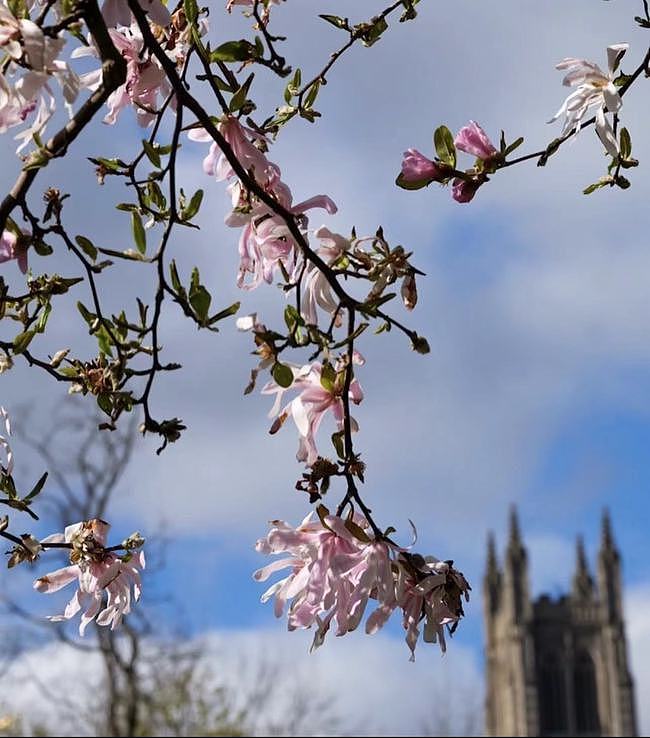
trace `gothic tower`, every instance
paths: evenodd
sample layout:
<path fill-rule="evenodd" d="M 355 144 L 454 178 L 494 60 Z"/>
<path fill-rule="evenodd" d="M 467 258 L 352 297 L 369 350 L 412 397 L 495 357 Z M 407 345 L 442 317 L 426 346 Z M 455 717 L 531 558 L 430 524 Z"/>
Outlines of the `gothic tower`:
<path fill-rule="evenodd" d="M 533 601 L 529 594 L 527 554 L 521 536 L 516 511 L 511 508 L 509 537 L 503 567 L 499 565 L 494 537 L 489 534 L 486 570 L 483 591 L 486 637 L 486 731 L 489 736 L 636 736 L 633 683 L 628 664 L 622 604 L 620 557 L 614 541 L 608 512 L 604 512 L 596 584 L 590 572 L 582 539 L 577 540 L 575 570 L 570 594 L 554 599 L 545 594 Z"/>

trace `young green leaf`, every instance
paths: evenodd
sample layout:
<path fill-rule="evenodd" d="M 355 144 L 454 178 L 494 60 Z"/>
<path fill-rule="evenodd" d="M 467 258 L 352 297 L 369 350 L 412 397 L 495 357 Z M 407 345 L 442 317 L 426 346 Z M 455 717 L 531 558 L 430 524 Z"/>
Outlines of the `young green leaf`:
<path fill-rule="evenodd" d="M 140 216 L 136 211 L 132 211 L 131 216 L 133 237 L 137 248 L 140 254 L 144 255 L 146 251 L 146 233 Z"/>
<path fill-rule="evenodd" d="M 442 125 L 434 131 L 434 145 L 438 158 L 443 162 L 454 168 L 456 164 L 456 153 L 453 136 L 450 130 L 446 126 Z"/>
<path fill-rule="evenodd" d="M 293 373 L 290 367 L 277 361 L 272 368 L 272 376 L 278 385 L 283 388 L 287 388 L 291 386 L 293 382 Z"/>
<path fill-rule="evenodd" d="M 82 250 L 92 261 L 96 260 L 98 252 L 96 248 L 90 240 L 83 236 L 79 235 L 75 237 L 76 243 Z"/>

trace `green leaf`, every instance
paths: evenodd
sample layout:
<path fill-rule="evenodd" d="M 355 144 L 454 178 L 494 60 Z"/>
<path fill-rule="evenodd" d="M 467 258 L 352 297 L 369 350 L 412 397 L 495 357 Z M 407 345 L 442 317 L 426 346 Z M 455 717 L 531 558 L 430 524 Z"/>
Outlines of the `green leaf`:
<path fill-rule="evenodd" d="M 402 173 L 400 173 L 395 181 L 396 185 L 403 189 L 408 190 L 418 190 L 428 186 L 434 179 L 428 178 L 424 179 L 413 182 L 414 181 L 406 181 Z"/>
<path fill-rule="evenodd" d="M 318 516 L 320 521 L 324 528 L 333 532 L 329 525 L 327 524 L 326 519 L 330 514 L 329 510 L 324 504 L 319 504 L 316 510 Z"/>
<path fill-rule="evenodd" d="M 199 320 L 203 323 L 207 320 L 209 308 L 211 303 L 211 295 L 203 285 L 199 284 L 191 287 L 189 294 L 189 301 Z"/>
<path fill-rule="evenodd" d="M 434 133 L 434 145 L 438 158 L 443 162 L 454 168 L 456 164 L 456 153 L 453 136 L 451 132 L 446 126 L 442 125 L 437 128 Z"/>
<path fill-rule="evenodd" d="M 240 308 L 241 302 L 236 302 L 217 313 L 209 319 L 209 325 L 213 325 L 213 324 L 233 315 L 237 313 Z"/>
<path fill-rule="evenodd" d="M 324 389 L 329 392 L 333 392 L 336 380 L 337 374 L 332 364 L 328 362 L 324 362 L 322 366 L 320 381 L 321 384 Z"/>
<path fill-rule="evenodd" d="M 150 199 L 157 208 L 162 211 L 166 209 L 167 205 L 166 199 L 160 187 L 157 182 L 150 180 L 147 184 L 147 191 Z"/>
<path fill-rule="evenodd" d="M 13 350 L 15 354 L 19 354 L 25 351 L 36 333 L 36 330 L 28 330 L 21 333 L 14 338 L 13 345 Z"/>
<path fill-rule="evenodd" d="M 146 233 L 140 215 L 136 212 L 132 210 L 131 216 L 133 237 L 137 248 L 140 254 L 144 255 L 146 251 Z"/>
<path fill-rule="evenodd" d="M 76 243 L 82 250 L 92 261 L 96 260 L 98 253 L 97 249 L 89 239 L 83 236 L 79 235 L 75 237 Z"/>
<path fill-rule="evenodd" d="M 43 333 L 52 310 L 52 306 L 50 302 L 48 302 L 40 316 L 35 330 L 39 333 Z"/>
<path fill-rule="evenodd" d="M 304 103 L 304 107 L 308 108 L 312 107 L 317 97 L 321 85 L 320 80 L 315 81 L 309 89 L 308 93 L 306 95 Z"/>
<path fill-rule="evenodd" d="M 112 404 L 111 400 L 110 395 L 104 393 L 100 393 L 97 397 L 97 404 L 102 411 L 107 415 L 110 416 L 112 412 Z"/>
<path fill-rule="evenodd" d="M 194 25 L 197 21 L 199 12 L 198 7 L 196 0 L 185 0 L 183 1 L 185 15 L 187 20 L 190 25 Z"/>
<path fill-rule="evenodd" d="M 318 14 L 320 18 L 337 28 L 348 31 L 350 30 L 348 19 L 339 17 L 339 16 L 327 14 Z"/>
<path fill-rule="evenodd" d="M 583 190 L 583 194 L 588 195 L 599 189 L 612 184 L 614 180 L 612 176 L 606 176 L 608 175 L 602 177 L 596 182 L 590 185 Z"/>
<path fill-rule="evenodd" d="M 149 141 L 143 138 L 142 143 L 144 151 L 147 157 L 156 169 L 161 167 L 161 161 L 159 153 Z"/>
<path fill-rule="evenodd" d="M 288 104 L 291 97 L 297 95 L 300 89 L 302 81 L 301 71 L 300 68 L 297 68 L 290 82 L 289 82 L 285 91 L 285 99 Z M 289 99 L 286 98 L 287 91 L 289 94 Z"/>
<path fill-rule="evenodd" d="M 215 62 L 219 61 L 230 62 L 240 61 L 239 62 L 249 61 L 257 58 L 258 54 L 256 47 L 247 40 L 243 39 L 238 41 L 229 41 L 222 44 L 212 51 L 210 55 L 210 61 Z"/>
<path fill-rule="evenodd" d="M 243 107 L 247 100 L 247 91 L 242 85 L 235 93 L 232 97 L 229 104 L 229 108 L 230 112 L 237 112 Z"/>
<path fill-rule="evenodd" d="M 513 142 L 504 149 L 503 152 L 504 158 L 510 154 L 525 142 L 523 137 L 519 137 Z"/>
<path fill-rule="evenodd" d="M 181 284 L 176 265 L 175 260 L 172 259 L 169 265 L 169 268 L 172 285 L 175 291 L 182 294 L 184 290 Z"/>
<path fill-rule="evenodd" d="M 540 157 L 537 163 L 537 166 L 545 166 L 549 158 L 558 151 L 562 143 L 562 139 L 557 138 L 550 142 L 545 151 Z"/>
<path fill-rule="evenodd" d="M 48 256 L 53 253 L 53 249 L 51 246 L 40 239 L 33 239 L 32 246 L 37 254 L 40 256 Z"/>
<path fill-rule="evenodd" d="M 285 325 L 286 324 L 289 331 L 293 331 L 297 325 L 304 326 L 304 320 L 298 311 L 294 306 L 289 304 L 285 307 L 284 314 Z"/>
<path fill-rule="evenodd" d="M 360 541 L 364 543 L 370 543 L 371 540 L 364 530 L 350 518 L 348 518 L 345 523 L 346 529 L 356 538 Z"/>
<path fill-rule="evenodd" d="M 193 195 L 186 207 L 182 209 L 181 214 L 182 220 L 191 220 L 198 212 L 200 208 L 204 194 L 203 190 L 199 188 Z"/>
<path fill-rule="evenodd" d="M 331 437 L 332 443 L 336 451 L 337 455 L 340 459 L 345 459 L 344 440 L 344 431 L 340 431 L 335 433 Z"/>
<path fill-rule="evenodd" d="M 354 29 L 360 32 L 359 36 L 364 46 L 369 47 L 375 44 L 380 38 L 383 33 L 388 29 L 388 25 L 384 17 L 378 16 L 373 22 L 356 25 Z"/>
<path fill-rule="evenodd" d="M 620 158 L 624 160 L 629 159 L 631 155 L 632 151 L 631 137 L 627 128 L 623 127 L 620 132 Z"/>
<path fill-rule="evenodd" d="M 99 329 L 96 332 L 96 337 L 98 342 L 98 346 L 101 353 L 108 356 L 113 356 L 111 347 L 113 342 L 109 333 L 105 326 L 101 325 Z"/>
<path fill-rule="evenodd" d="M 46 471 L 37 482 L 33 488 L 28 495 L 23 498 L 23 502 L 27 502 L 31 500 L 37 496 L 41 492 L 46 481 L 48 476 L 48 472 Z"/>
<path fill-rule="evenodd" d="M 109 172 L 116 173 L 128 168 L 128 164 L 119 159 L 110 159 L 98 157 L 99 158 L 88 158 L 94 165 L 105 167 L 103 168 Z"/>
<path fill-rule="evenodd" d="M 283 388 L 287 388 L 291 386 L 294 378 L 293 373 L 290 367 L 277 361 L 273 366 L 271 372 L 274 379 L 279 386 Z"/>
<path fill-rule="evenodd" d="M 77 307 L 80 313 L 89 326 L 92 327 L 96 320 L 97 316 L 93 313 L 92 313 L 85 307 L 81 301 L 77 301 Z"/>

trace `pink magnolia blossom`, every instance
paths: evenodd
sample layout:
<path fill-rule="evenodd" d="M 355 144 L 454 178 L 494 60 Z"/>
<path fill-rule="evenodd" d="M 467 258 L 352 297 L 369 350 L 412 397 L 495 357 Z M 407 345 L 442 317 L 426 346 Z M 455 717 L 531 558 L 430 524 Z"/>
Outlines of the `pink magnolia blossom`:
<path fill-rule="evenodd" d="M 21 33 L 20 22 L 4 4 L 0 4 L 0 48 L 15 60 L 19 59 L 22 54 L 22 48 L 20 42 Z"/>
<path fill-rule="evenodd" d="M 4 453 L 4 459 L 0 466 L 0 473 L 8 476 L 12 475 L 14 463 L 13 453 L 9 442 L 9 438 L 11 434 L 11 424 L 9 415 L 4 407 L 0 406 L 0 427 L 4 427 L 4 435 L 0 432 L 0 447 Z"/>
<path fill-rule="evenodd" d="M 269 162 L 259 146 L 266 146 L 266 139 L 260 134 L 244 126 L 233 116 L 227 116 L 216 125 L 218 130 L 223 136 L 242 166 L 247 172 L 252 173 L 258 183 L 265 189 L 271 189 L 273 185 L 280 180 L 280 170 L 276 165 Z M 210 135 L 204 128 L 195 128 L 189 131 L 188 136 L 193 141 L 211 144 L 209 152 L 203 162 L 203 168 L 204 172 L 220 181 L 233 177 L 235 174 L 230 164 Z"/>
<path fill-rule="evenodd" d="M 26 273 L 28 266 L 27 248 L 24 241 L 18 238 L 14 232 L 5 229 L 0 235 L 0 263 L 15 259 L 21 272 Z"/>
<path fill-rule="evenodd" d="M 469 124 L 460 129 L 454 140 L 454 144 L 457 149 L 470 154 L 480 159 L 484 160 L 488 159 L 498 153 L 496 149 L 485 132 L 479 124 L 474 121 L 470 121 Z"/>
<path fill-rule="evenodd" d="M 442 182 L 446 176 L 438 164 L 426 157 L 413 147 L 404 152 L 399 181 L 404 184 L 422 187 L 429 184 L 434 181 Z"/>
<path fill-rule="evenodd" d="M 256 548 L 259 553 L 288 555 L 255 572 L 253 576 L 258 581 L 265 581 L 273 574 L 287 568 L 291 570 L 288 575 L 271 586 L 261 597 L 263 603 L 275 597 L 274 609 L 276 617 L 281 617 L 289 600 L 288 629 L 316 627 L 312 648 L 320 647 L 334 619 L 337 626 L 337 635 L 341 636 L 356 629 L 363 618 L 369 599 L 374 597 L 383 607 L 394 600 L 394 587 L 388 545 L 371 539 L 363 532 L 368 523 L 358 515 L 354 521 L 355 529 L 338 516 L 325 515 L 322 522 L 311 513 L 296 530 L 283 521 L 273 521 L 268 535 L 257 542 Z"/>
<path fill-rule="evenodd" d="M 18 149 L 18 153 L 30 142 L 35 134 L 41 135 L 56 106 L 50 82 L 54 78 L 61 87 L 65 103 L 69 110 L 80 90 L 80 79 L 67 63 L 58 58 L 65 44 L 65 38 L 45 35 L 40 27 L 30 19 L 15 19 L 5 6 L 0 6 L 0 50 L 6 51 L 8 64 L 5 74 L 0 74 L 0 133 L 25 121 L 37 109 L 36 121 L 16 138 L 25 139 Z M 12 84 L 8 83 L 9 76 L 17 80 Z"/>
<path fill-rule="evenodd" d="M 270 433 L 276 433 L 288 418 L 292 417 L 299 433 L 299 448 L 296 456 L 297 460 L 312 465 L 318 457 L 315 436 L 325 415 L 330 411 L 340 432 L 344 426 L 344 409 L 342 397 L 344 380 L 344 371 L 342 366 L 337 367 L 335 378 L 331 380 L 323 376 L 323 367 L 319 362 L 301 367 L 292 367 L 294 374 L 294 381 L 288 389 L 281 387 L 271 380 L 262 390 L 262 394 L 276 394 L 276 400 L 268 416 L 275 418 Z M 350 384 L 349 397 L 353 403 L 358 404 L 363 400 L 363 392 L 358 381 L 355 377 Z M 289 390 L 298 390 L 299 394 L 284 407 L 280 409 L 284 393 Z M 356 421 L 352 418 L 352 431 L 359 430 Z M 363 363 L 363 357 L 357 354 L 354 360 L 358 363 Z"/>
<path fill-rule="evenodd" d="M 390 541 L 373 537 L 367 521 L 360 514 L 347 521 L 322 509 L 319 520 L 312 513 L 295 529 L 283 521 L 272 521 L 269 533 L 257 542 L 256 549 L 259 553 L 284 556 L 255 572 L 253 578 L 262 582 L 278 572 L 289 568 L 289 573 L 269 587 L 261 598 L 263 603 L 275 597 L 274 609 L 276 617 L 282 617 L 288 602 L 288 629 L 315 627 L 312 649 L 321 646 L 332 624 L 336 621 L 336 635 L 341 636 L 357 629 L 371 599 L 377 604 L 366 620 L 365 633 L 372 635 L 382 628 L 395 610 L 400 609 L 412 661 L 420 633 L 420 625 L 424 620 L 424 641 L 438 644 L 445 651 L 445 626 L 453 632 L 463 613 L 461 598 L 469 599 L 469 585 L 461 573 L 454 569 L 452 563 L 410 553 Z"/>
<path fill-rule="evenodd" d="M 317 308 L 319 307 L 330 316 L 337 315 L 335 325 L 340 326 L 342 321 L 341 309 L 339 311 L 339 303 L 333 294 L 331 286 L 324 273 L 310 261 L 305 268 L 302 286 L 301 313 L 306 323 L 312 325 L 318 325 L 318 317 Z M 313 234 L 321 241 L 317 253 L 328 266 L 335 264 L 350 248 L 350 242 L 339 234 L 333 233 L 323 225 Z"/>
<path fill-rule="evenodd" d="M 76 580 L 78 588 L 62 614 L 48 617 L 54 622 L 73 618 L 76 614 L 85 608 L 81 618 L 79 632 L 83 636 L 86 628 L 96 617 L 97 625 L 108 626 L 113 630 L 119 626 L 124 615 L 130 613 L 132 600 L 138 601 L 141 593 L 140 575 L 138 570 L 146 568 L 143 551 L 129 552 L 121 557 L 105 548 L 110 525 L 101 520 L 95 519 L 66 527 L 65 532 L 50 536 L 41 543 L 57 543 L 64 542 L 72 544 L 71 565 L 52 572 L 35 580 L 34 587 L 39 592 L 52 593 Z"/>
<path fill-rule="evenodd" d="M 458 177 L 452 181 L 452 198 L 459 203 L 469 203 L 473 198 L 479 188 L 488 178 L 482 173 L 483 164 L 500 155 L 481 126 L 473 120 L 469 124 L 460 129 L 454 140 L 454 144 L 457 149 L 474 156 L 480 161 L 474 169 L 468 171 L 469 175 L 477 175 L 469 180 Z"/>
<path fill-rule="evenodd" d="M 451 562 L 441 562 L 434 558 L 400 554 L 397 563 L 396 601 L 402 612 L 403 627 L 406 632 L 406 642 L 411 652 L 411 660 L 415 661 L 415 649 L 419 638 L 420 630 L 419 626 L 423 619 L 425 623 L 423 638 L 426 643 L 438 643 L 442 651 L 446 651 L 445 626 L 452 626 L 452 633 L 463 614 L 462 597 L 469 601 L 470 587 L 462 574 L 454 569 Z"/>
<path fill-rule="evenodd" d="M 454 200 L 460 203 L 469 203 L 472 199 L 481 185 L 481 182 L 477 180 L 468 181 L 460 178 L 453 179 L 452 188 L 452 196 Z"/>
<path fill-rule="evenodd" d="M 131 25 L 133 18 L 127 0 L 105 0 L 101 11 L 108 26 L 127 26 Z M 153 23 L 164 27 L 168 26 L 171 21 L 171 15 L 165 5 L 159 0 L 139 0 L 140 7 L 146 12 Z"/>
<path fill-rule="evenodd" d="M 296 267 L 298 253 L 297 244 L 286 223 L 281 217 L 266 210 L 261 214 L 255 215 L 244 227 L 239 240 L 239 247 L 240 262 L 237 280 L 238 286 L 245 289 L 254 289 L 263 282 L 272 283 L 275 273 L 280 267 L 280 261 L 286 273 L 291 273 Z M 322 195 L 310 199 L 294 206 L 290 205 L 287 209 L 294 214 L 302 216 L 306 224 L 305 211 L 314 208 L 320 208 L 332 213 L 336 211 L 336 207 L 329 197 Z"/>
<path fill-rule="evenodd" d="M 297 244 L 285 221 L 273 212 L 269 206 L 247 190 L 239 180 L 229 161 L 205 129 L 196 127 L 189 132 L 189 139 L 199 142 L 211 143 L 209 152 L 203 161 L 203 171 L 219 181 L 230 180 L 228 187 L 232 203 L 232 210 L 224 221 L 231 227 L 242 228 L 238 247 L 240 259 L 237 281 L 238 286 L 245 289 L 254 289 L 264 282 L 271 283 L 277 270 L 282 266 L 287 273 L 291 273 L 296 265 L 298 255 Z M 327 195 L 319 195 L 294 205 L 293 196 L 288 186 L 282 181 L 279 167 L 268 160 L 262 149 L 268 145 L 266 139 L 256 132 L 244 126 L 233 116 L 227 116 L 218 123 L 218 129 L 243 167 L 264 191 L 287 210 L 298 217 L 302 233 L 306 234 L 308 222 L 305 212 L 314 208 L 323 208 L 330 214 L 336 212 L 336 204 Z"/>
<path fill-rule="evenodd" d="M 133 24 L 132 28 L 110 29 L 109 33 L 116 48 L 126 61 L 127 67 L 126 82 L 110 95 L 107 101 L 108 112 L 104 119 L 107 124 L 115 124 L 120 113 L 124 108 L 132 106 L 140 126 L 145 127 L 151 124 L 155 119 L 160 97 L 166 97 L 171 90 L 167 77 L 155 59 L 147 54 L 143 54 L 144 41 L 137 25 Z M 101 68 L 82 75 L 81 85 L 94 90 L 100 85 L 102 77 Z M 72 55 L 76 58 L 89 55 L 98 56 L 95 46 L 77 48 Z"/>

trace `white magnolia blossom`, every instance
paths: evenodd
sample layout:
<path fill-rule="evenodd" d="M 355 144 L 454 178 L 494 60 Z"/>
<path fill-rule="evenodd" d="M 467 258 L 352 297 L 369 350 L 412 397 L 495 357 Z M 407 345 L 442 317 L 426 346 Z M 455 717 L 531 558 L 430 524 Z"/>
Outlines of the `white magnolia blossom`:
<path fill-rule="evenodd" d="M 0 463 L 0 472 L 4 472 L 10 477 L 13 471 L 13 453 L 8 439 L 11 434 L 11 430 L 10 419 L 8 414 L 4 407 L 0 406 L 0 428 L 3 432 L 0 435 L 0 447 L 4 452 L 5 458 L 4 463 Z"/>
<path fill-rule="evenodd" d="M 556 114 L 549 122 L 553 122 L 564 116 L 565 120 L 562 135 L 566 135 L 573 131 L 577 134 L 580 129 L 582 120 L 589 111 L 595 109 L 595 129 L 601 141 L 611 156 L 618 156 L 619 150 L 612 126 L 605 113 L 617 113 L 622 105 L 622 100 L 613 80 L 621 59 L 630 45 L 626 43 L 612 45 L 607 47 L 608 70 L 605 74 L 597 64 L 586 60 L 570 57 L 564 59 L 555 66 L 560 70 L 569 70 L 563 81 L 564 86 L 578 87 L 566 99 Z"/>

